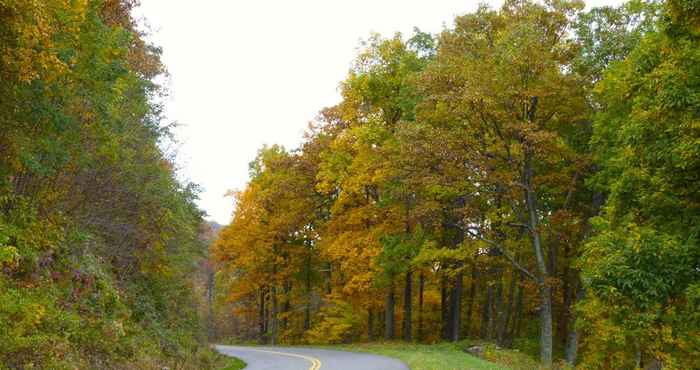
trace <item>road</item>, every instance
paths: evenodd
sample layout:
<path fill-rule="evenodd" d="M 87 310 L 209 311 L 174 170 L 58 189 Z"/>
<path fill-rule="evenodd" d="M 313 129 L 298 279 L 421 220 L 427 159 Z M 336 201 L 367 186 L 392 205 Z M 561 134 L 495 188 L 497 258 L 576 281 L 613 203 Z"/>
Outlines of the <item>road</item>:
<path fill-rule="evenodd" d="M 216 349 L 223 354 L 240 358 L 249 365 L 244 370 L 376 370 L 410 370 L 407 366 L 398 360 L 376 355 L 341 351 L 307 348 L 285 347 L 250 347 L 217 345 Z"/>

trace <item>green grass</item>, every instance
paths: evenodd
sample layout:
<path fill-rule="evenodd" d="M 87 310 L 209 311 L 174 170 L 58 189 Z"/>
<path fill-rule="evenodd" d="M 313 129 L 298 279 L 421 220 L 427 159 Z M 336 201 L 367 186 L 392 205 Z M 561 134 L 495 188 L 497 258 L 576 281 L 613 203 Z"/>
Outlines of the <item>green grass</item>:
<path fill-rule="evenodd" d="M 221 370 L 241 370 L 245 368 L 246 367 L 246 363 L 238 358 L 232 357 L 229 361 L 227 366 Z"/>
<path fill-rule="evenodd" d="M 463 352 L 460 344 L 450 343 L 442 343 L 429 345 L 398 343 L 375 343 L 332 346 L 335 348 L 343 350 L 365 352 L 372 353 L 394 358 L 401 360 L 407 364 L 411 370 L 509 370 L 509 368 L 486 361 Z"/>

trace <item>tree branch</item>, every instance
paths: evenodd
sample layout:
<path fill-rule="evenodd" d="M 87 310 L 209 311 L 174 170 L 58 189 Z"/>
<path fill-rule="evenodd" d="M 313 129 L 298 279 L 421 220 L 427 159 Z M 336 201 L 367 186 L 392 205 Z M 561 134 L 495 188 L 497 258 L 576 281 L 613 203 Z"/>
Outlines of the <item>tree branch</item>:
<path fill-rule="evenodd" d="M 498 243 L 491 240 L 485 238 L 479 234 L 473 233 L 475 232 L 471 231 L 477 228 L 468 228 L 467 230 L 469 234 L 480 240 L 481 240 L 492 246 L 500 251 L 505 258 L 508 259 L 511 264 L 530 278 L 537 281 L 535 275 L 525 268 L 511 255 Z"/>

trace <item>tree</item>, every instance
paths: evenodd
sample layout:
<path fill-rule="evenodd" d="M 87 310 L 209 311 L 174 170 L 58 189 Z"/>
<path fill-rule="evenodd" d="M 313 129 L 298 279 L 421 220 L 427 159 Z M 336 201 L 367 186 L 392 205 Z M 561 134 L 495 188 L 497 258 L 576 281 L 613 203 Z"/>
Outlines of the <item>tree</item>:
<path fill-rule="evenodd" d="M 591 294 L 583 307 L 587 329 L 607 333 L 589 338 L 585 363 L 592 367 L 604 363 L 610 366 L 638 366 L 657 361 L 670 368 L 692 367 L 698 360 L 696 352 L 684 348 L 697 347 L 697 287 L 699 262 L 697 185 L 700 167 L 697 128 L 699 103 L 696 92 L 700 89 L 698 7 L 693 2 L 667 1 L 653 31 L 646 32 L 637 47 L 622 61 L 610 66 L 597 89 L 598 99 L 604 107 L 596 116 L 593 141 L 601 168 L 594 182 L 609 194 L 602 216 L 595 220 L 595 235 L 587 245 L 583 261 L 585 279 Z"/>
<path fill-rule="evenodd" d="M 552 215 L 568 207 L 566 195 L 577 189 L 576 177 L 585 163 L 571 146 L 570 133 L 575 132 L 585 116 L 586 110 L 578 76 L 569 72 L 575 49 L 573 44 L 566 36 L 570 25 L 569 20 L 583 5 L 573 2 L 540 5 L 519 1 L 509 1 L 498 12 L 482 7 L 476 13 L 457 18 L 455 31 L 443 33 L 435 63 L 429 71 L 428 86 L 431 98 L 426 103 L 426 118 L 439 127 L 446 125 L 463 140 L 466 150 L 462 160 L 474 190 L 463 199 L 468 203 L 458 225 L 471 239 L 485 243 L 482 247 L 495 249 L 536 282 L 540 293 L 541 359 L 546 366 L 552 364 L 552 336 L 551 269 L 547 265 L 547 240 L 543 229 L 551 226 Z M 514 259 L 514 252 L 505 247 L 506 239 L 516 240 L 521 229 L 529 236 L 534 257 L 534 272 Z"/>

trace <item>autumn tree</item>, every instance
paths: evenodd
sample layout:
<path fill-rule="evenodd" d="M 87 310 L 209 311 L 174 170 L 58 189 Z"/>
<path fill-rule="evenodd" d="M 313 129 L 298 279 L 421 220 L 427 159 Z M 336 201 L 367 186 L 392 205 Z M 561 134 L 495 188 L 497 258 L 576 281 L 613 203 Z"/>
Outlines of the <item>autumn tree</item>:
<path fill-rule="evenodd" d="M 341 102 L 320 112 L 299 150 L 289 153 L 275 147 L 261 150 L 247 188 L 239 193 L 234 220 L 216 246 L 227 272 L 236 282 L 231 296 L 244 311 L 259 308 L 260 334 L 277 332 L 267 326 L 280 315 L 298 328 L 299 338 L 311 343 L 374 340 L 382 327 L 385 339 L 396 338 L 396 317 L 402 318 L 402 339 L 428 342 L 476 337 L 506 346 L 538 347 L 543 366 L 552 367 L 556 353 L 564 353 L 569 364 L 592 368 L 640 366 L 647 363 L 682 368 L 695 362 L 696 312 L 697 250 L 694 227 L 695 121 L 697 18 L 694 3 L 676 0 L 665 3 L 633 1 L 618 7 L 594 8 L 584 13 L 581 1 L 512 1 L 495 10 L 482 5 L 477 11 L 459 17 L 437 37 L 417 31 L 411 38 L 373 36 L 362 45 L 347 78 L 341 84 Z M 303 302 L 303 317 L 279 308 L 275 300 L 281 286 L 288 302 Z M 255 300 L 250 296 L 263 285 L 265 290 Z M 293 294 L 300 286 L 309 299 Z M 577 360 L 579 344 L 584 358 Z"/>
<path fill-rule="evenodd" d="M 426 118 L 438 126 L 446 126 L 462 139 L 464 170 L 473 188 L 470 194 L 463 194 L 464 211 L 456 226 L 473 242 L 479 241 L 507 259 L 518 269 L 536 282 L 540 294 L 541 358 L 546 366 L 552 363 L 553 330 L 552 317 L 552 267 L 547 265 L 556 249 L 548 247 L 555 239 L 549 239 L 545 229 L 553 227 L 556 216 L 568 211 L 571 195 L 580 185 L 577 180 L 585 169 L 585 162 L 571 145 L 572 135 L 582 123 L 586 111 L 578 75 L 569 72 L 576 45 L 567 37 L 571 19 L 581 7 L 580 3 L 573 2 L 539 5 L 526 2 L 510 1 L 498 12 L 481 7 L 476 13 L 457 18 L 455 31 L 443 33 L 435 63 L 426 78 L 430 96 L 426 104 Z M 508 247 L 509 240 L 517 241 L 522 230 L 530 241 L 534 268 L 516 260 L 516 253 L 525 253 Z"/>

